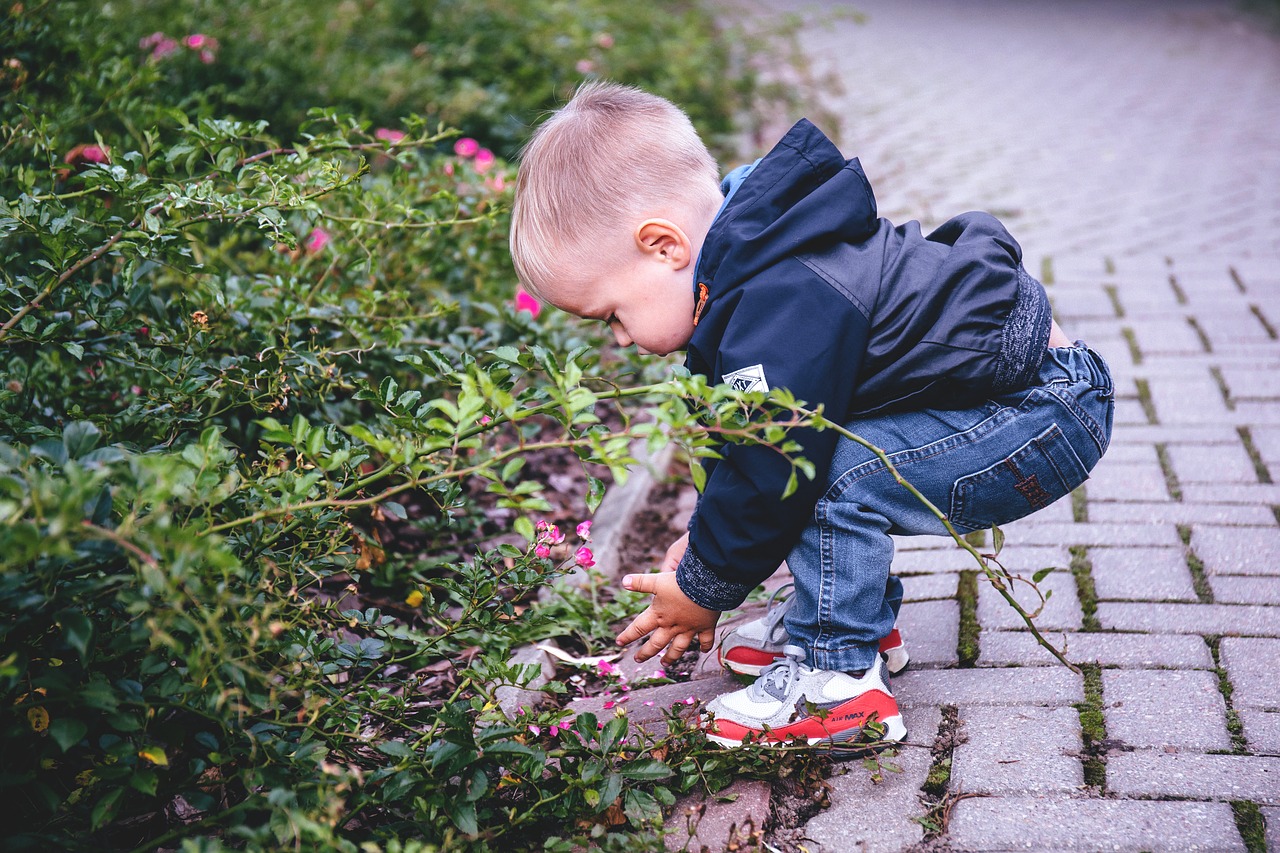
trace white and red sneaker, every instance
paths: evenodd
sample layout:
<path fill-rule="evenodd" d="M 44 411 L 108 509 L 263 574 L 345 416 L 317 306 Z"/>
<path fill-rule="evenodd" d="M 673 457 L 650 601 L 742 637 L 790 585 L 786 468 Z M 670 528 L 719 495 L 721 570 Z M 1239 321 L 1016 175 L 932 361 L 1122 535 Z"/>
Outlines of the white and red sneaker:
<path fill-rule="evenodd" d="M 763 670 L 756 682 L 746 688 L 716 697 L 708 705 L 704 731 L 710 741 L 733 748 L 748 743 L 770 744 L 796 741 L 812 745 L 864 749 L 899 742 L 907 737 L 906 727 L 885 675 L 886 664 L 881 658 L 861 676 L 836 671 L 818 670 L 805 665 L 803 648 L 787 645 L 783 656 Z"/>
<path fill-rule="evenodd" d="M 783 650 L 790 641 L 783 621 L 794 600 L 793 592 L 783 592 L 792 589 L 793 584 L 787 584 L 774 591 L 769 600 L 764 616 L 736 627 L 724 635 L 720 642 L 718 654 L 721 666 L 735 673 L 746 675 L 759 675 L 763 669 L 784 656 Z M 896 626 L 880 641 L 879 652 L 886 662 L 889 674 L 896 675 L 905 670 L 911 658 Z"/>

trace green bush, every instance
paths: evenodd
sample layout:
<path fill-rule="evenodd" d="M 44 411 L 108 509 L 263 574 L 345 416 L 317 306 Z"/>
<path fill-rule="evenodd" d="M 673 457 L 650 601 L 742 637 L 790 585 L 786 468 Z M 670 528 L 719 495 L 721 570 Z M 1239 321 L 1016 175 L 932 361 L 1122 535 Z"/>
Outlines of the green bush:
<path fill-rule="evenodd" d="M 573 564 L 569 552 L 538 557 L 534 521 L 549 506 L 523 465 L 538 450 L 568 448 L 584 463 L 583 514 L 597 506 L 608 478 L 624 476 L 633 439 L 661 433 L 632 419 L 633 400 L 657 401 L 656 424 L 705 452 L 685 397 L 722 410 L 747 432 L 739 402 L 691 381 L 653 386 L 658 371 L 606 350 L 599 332 L 562 317 L 515 311 L 503 217 L 513 170 L 472 142 L 455 153 L 456 127 L 506 154 L 541 110 L 557 103 L 587 70 L 648 85 L 689 105 L 706 132 L 723 140 L 764 91 L 731 54 L 705 6 L 672 2 L 648 17 L 615 3 L 133 2 L 10 5 L 0 40 L 0 588 L 0 792 L 9 808 L 4 848 L 189 849 L 570 849 L 570 834 L 608 849 L 638 849 L 615 830 L 649 826 L 678 792 L 727 779 L 728 761 L 706 757 L 679 717 L 659 743 L 613 720 L 576 719 L 567 735 L 547 733 L 564 715 L 544 709 L 514 724 L 494 704 L 494 688 L 528 676 L 506 665 L 515 638 L 535 636 L 554 612 L 529 611 L 514 628 L 517 606 Z M 485 506 L 514 512 L 511 531 L 488 529 Z"/>

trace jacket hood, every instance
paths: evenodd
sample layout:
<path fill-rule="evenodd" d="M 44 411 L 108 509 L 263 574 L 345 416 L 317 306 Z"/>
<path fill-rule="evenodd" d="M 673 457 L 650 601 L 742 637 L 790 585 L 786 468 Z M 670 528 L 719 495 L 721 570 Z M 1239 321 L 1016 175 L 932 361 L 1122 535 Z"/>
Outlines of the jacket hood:
<path fill-rule="evenodd" d="M 877 231 L 877 210 L 873 193 L 857 159 L 846 160 L 833 143 L 812 123 L 803 118 L 761 159 L 714 222 L 703 245 L 701 262 L 696 272 L 698 282 L 706 282 L 717 297 L 780 260 L 832 242 L 858 242 L 866 239 Z M 719 275 L 722 268 L 730 273 L 722 281 Z"/>

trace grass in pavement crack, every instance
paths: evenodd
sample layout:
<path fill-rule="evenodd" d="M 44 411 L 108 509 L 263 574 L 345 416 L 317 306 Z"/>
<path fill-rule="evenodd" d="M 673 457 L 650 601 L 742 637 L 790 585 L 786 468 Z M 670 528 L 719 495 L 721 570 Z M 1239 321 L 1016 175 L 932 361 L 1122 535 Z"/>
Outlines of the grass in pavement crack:
<path fill-rule="evenodd" d="M 1109 745 L 1107 737 L 1103 707 L 1101 668 L 1098 664 L 1082 664 L 1085 700 L 1075 706 L 1079 714 L 1083 743 L 1083 772 L 1086 785 L 1092 786 L 1102 793 L 1106 791 L 1106 755 Z"/>
<path fill-rule="evenodd" d="M 1231 801 L 1231 805 L 1236 825 L 1241 835 L 1248 853 L 1267 853 L 1265 821 L 1258 805 L 1250 801 Z"/>
<path fill-rule="evenodd" d="M 1249 426 L 1239 426 L 1237 430 L 1245 449 L 1251 460 L 1260 483 L 1271 484 L 1273 480 L 1267 465 L 1255 443 Z"/>
<path fill-rule="evenodd" d="M 1140 404 L 1150 425 L 1158 425 L 1159 421 L 1152 396 L 1150 390 L 1150 386 L 1148 380 L 1139 377 L 1135 381 Z"/>
<path fill-rule="evenodd" d="M 959 798 L 949 790 L 953 758 L 955 747 L 965 742 L 967 738 L 962 731 L 958 716 L 958 707 L 944 704 L 941 708 L 941 720 L 937 736 L 932 748 L 933 759 L 925 781 L 921 788 L 922 797 L 928 806 L 927 814 L 913 819 L 923 827 L 925 842 L 939 838 L 946 833 L 951 810 Z"/>
<path fill-rule="evenodd" d="M 957 652 L 960 668 L 971 668 L 975 666 L 980 652 L 980 626 L 977 616 L 978 588 L 978 569 L 961 571 L 958 586 L 958 598 L 960 610 L 960 620 Z"/>
<path fill-rule="evenodd" d="M 1082 612 L 1082 627 L 1084 631 L 1101 631 L 1101 626 L 1097 616 L 1097 594 L 1092 574 L 1092 565 L 1084 546 L 1076 545 L 1070 547 L 1071 561 L 1071 572 L 1075 580 L 1077 593 Z"/>
<path fill-rule="evenodd" d="M 1237 754 L 1247 754 L 1247 746 L 1242 724 L 1238 714 L 1233 705 L 1233 686 L 1220 659 L 1221 635 L 1209 635 L 1204 638 L 1210 649 L 1218 679 L 1218 688 L 1223 697 L 1226 710 L 1227 726 L 1232 742 L 1232 753 Z"/>
<path fill-rule="evenodd" d="M 1159 463 L 1165 478 L 1167 490 L 1172 500 L 1182 501 L 1182 494 L 1180 484 L 1169 455 L 1167 445 L 1158 442 L 1155 447 Z"/>
<path fill-rule="evenodd" d="M 1185 550 L 1185 560 L 1192 577 L 1194 590 L 1200 603 L 1214 603 L 1214 598 L 1212 588 L 1207 579 L 1207 575 L 1202 561 L 1190 545 L 1192 532 L 1190 525 L 1178 525 L 1177 530 Z"/>

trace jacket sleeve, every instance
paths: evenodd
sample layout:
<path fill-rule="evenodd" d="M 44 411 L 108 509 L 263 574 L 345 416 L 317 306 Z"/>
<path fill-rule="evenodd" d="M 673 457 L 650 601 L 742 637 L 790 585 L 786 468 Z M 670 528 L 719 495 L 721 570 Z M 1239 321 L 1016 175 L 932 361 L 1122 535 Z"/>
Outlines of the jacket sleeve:
<path fill-rule="evenodd" d="M 691 600 L 707 609 L 724 610 L 738 606 L 754 587 L 777 570 L 810 520 L 815 503 L 826 489 L 828 471 L 838 433 L 805 428 L 789 433 L 803 448 L 801 455 L 815 465 L 816 475 L 811 481 L 798 471 L 798 488 L 789 498 L 781 498 L 792 470 L 789 460 L 772 447 L 723 444 L 722 458 L 710 473 L 690 526 L 689 547 L 677 569 L 677 583 Z M 852 302 L 796 261 L 775 266 L 768 281 L 753 281 L 745 291 L 724 331 L 712 379 L 746 385 L 758 377 L 770 389 L 786 388 L 811 409 L 821 405 L 827 418 L 842 423 L 849 408 L 866 343 L 868 320 Z"/>

